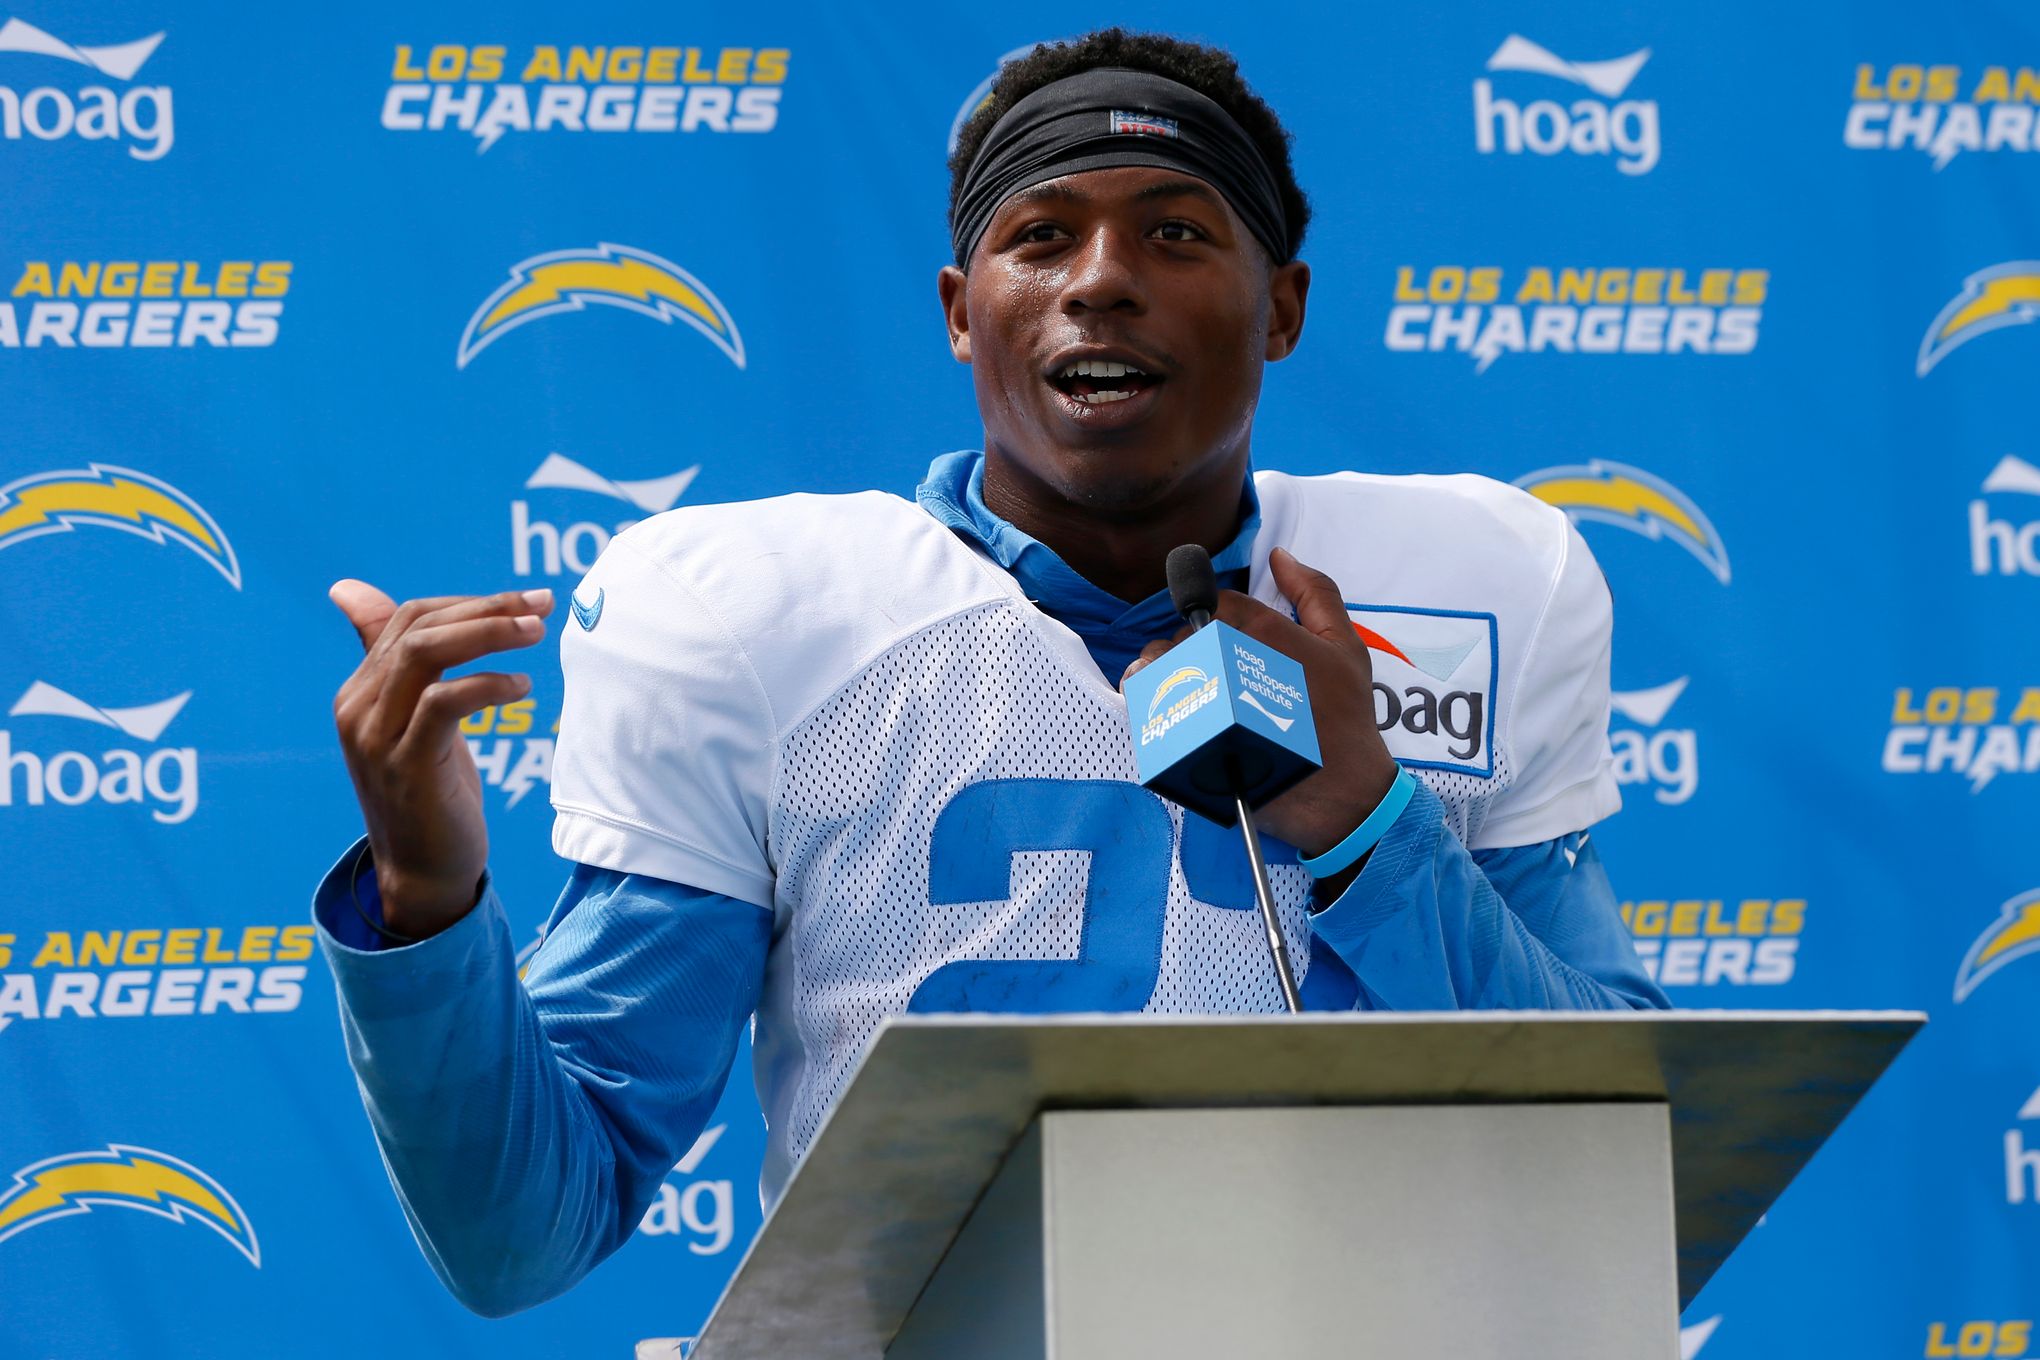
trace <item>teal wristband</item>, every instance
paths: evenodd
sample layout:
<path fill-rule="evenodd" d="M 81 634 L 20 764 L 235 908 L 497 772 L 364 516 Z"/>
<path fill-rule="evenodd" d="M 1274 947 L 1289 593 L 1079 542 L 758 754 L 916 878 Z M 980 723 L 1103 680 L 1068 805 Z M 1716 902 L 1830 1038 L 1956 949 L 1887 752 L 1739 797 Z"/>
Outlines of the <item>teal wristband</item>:
<path fill-rule="evenodd" d="M 1399 768 L 1395 780 L 1373 812 L 1351 833 L 1336 845 L 1318 856 L 1300 860 L 1301 866 L 1315 879 L 1324 880 L 1343 872 L 1375 846 L 1399 817 L 1414 795 L 1417 781 L 1408 771 Z"/>

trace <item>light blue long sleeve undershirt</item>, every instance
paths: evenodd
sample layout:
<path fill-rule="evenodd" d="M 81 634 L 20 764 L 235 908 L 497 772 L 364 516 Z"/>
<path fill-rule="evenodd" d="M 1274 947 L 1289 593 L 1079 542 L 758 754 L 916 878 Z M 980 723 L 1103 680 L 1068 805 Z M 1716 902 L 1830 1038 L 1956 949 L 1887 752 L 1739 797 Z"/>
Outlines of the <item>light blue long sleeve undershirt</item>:
<path fill-rule="evenodd" d="M 663 1179 L 713 1114 L 761 987 L 772 917 L 752 904 L 657 879 L 576 865 L 522 980 L 506 914 L 488 878 L 474 907 L 453 926 L 416 944 L 388 947 L 361 918 L 382 919 L 373 870 L 359 876 L 359 911 L 348 887 L 361 842 L 320 882 L 312 910 L 335 982 L 349 1061 L 400 1205 L 429 1264 L 462 1304 L 485 1316 L 503 1316 L 561 1294 L 630 1237 Z"/>
<path fill-rule="evenodd" d="M 724 1087 L 746 1022 L 758 1003 L 772 916 L 753 904 L 659 879 L 576 865 L 522 981 L 505 912 L 487 880 L 477 906 L 452 927 L 418 944 L 384 948 L 347 897 L 351 850 L 318 887 L 313 913 L 336 984 L 349 1059 L 399 1201 L 430 1264 L 463 1305 L 497 1317 L 558 1296 L 629 1239 L 666 1173 L 704 1127 Z M 1621 1009 L 1667 1005 L 1638 960 L 1591 842 L 1583 832 L 1526 847 L 1469 853 L 1445 825 L 1437 797 L 1422 787 L 1345 894 L 1315 917 L 1304 994 L 1310 1009 Z M 372 870 L 359 883 L 362 909 L 381 920 Z"/>

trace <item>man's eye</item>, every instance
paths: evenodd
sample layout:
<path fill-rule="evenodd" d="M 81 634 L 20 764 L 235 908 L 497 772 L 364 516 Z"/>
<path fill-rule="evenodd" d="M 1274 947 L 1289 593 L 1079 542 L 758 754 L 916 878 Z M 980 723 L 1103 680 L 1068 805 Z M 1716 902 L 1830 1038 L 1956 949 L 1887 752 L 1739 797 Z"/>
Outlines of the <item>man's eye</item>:
<path fill-rule="evenodd" d="M 1172 219 L 1155 227 L 1155 234 L 1168 241 L 1187 241 L 1205 239 L 1205 233 L 1190 223 Z"/>
<path fill-rule="evenodd" d="M 1055 240 L 1065 234 L 1061 228 L 1052 223 L 1041 222 L 1032 224 L 1022 229 L 1017 238 L 1020 242 L 1041 242 Z"/>

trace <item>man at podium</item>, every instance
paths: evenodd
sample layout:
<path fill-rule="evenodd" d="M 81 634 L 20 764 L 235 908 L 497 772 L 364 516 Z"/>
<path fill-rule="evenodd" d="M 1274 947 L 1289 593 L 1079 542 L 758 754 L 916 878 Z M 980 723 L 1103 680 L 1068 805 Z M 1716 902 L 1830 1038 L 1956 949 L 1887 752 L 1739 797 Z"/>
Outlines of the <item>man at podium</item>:
<path fill-rule="evenodd" d="M 1219 619 L 1304 666 L 1325 768 L 1259 810 L 1276 913 L 1308 1008 L 1625 1008 L 1666 1004 L 1637 961 L 1587 829 L 1619 807 L 1607 739 L 1610 598 L 1591 555 L 1563 515 L 1510 487 L 1478 477 L 1292 476 L 1249 466 L 1263 365 L 1292 353 L 1302 333 L 1311 271 L 1297 256 L 1310 212 L 1291 172 L 1286 131 L 1221 50 L 1110 29 L 1009 63 L 951 161 L 955 263 L 939 273 L 951 349 L 975 382 L 986 447 L 937 458 L 913 503 L 880 492 L 675 509 L 619 534 L 575 594 L 561 637 L 567 688 L 554 769 L 555 849 L 576 864 L 524 980 L 490 879 L 477 775 L 456 728 L 462 715 L 527 693 L 524 675 L 443 672 L 543 637 L 549 591 L 395 602 L 359 581 L 332 591 L 368 650 L 334 706 L 368 831 L 321 883 L 314 904 L 363 1098 L 408 1219 L 433 1268 L 469 1308 L 499 1316 L 561 1293 L 628 1238 L 665 1173 L 712 1112 L 749 1018 L 768 1137 L 763 1193 L 777 1195 L 882 1018 L 909 1010 L 1235 1012 L 1283 1010 L 1238 840 L 1136 784 L 1127 709 L 1116 685 L 1179 632 L 1161 564 L 1177 544 L 1205 546 L 1220 579 Z"/>

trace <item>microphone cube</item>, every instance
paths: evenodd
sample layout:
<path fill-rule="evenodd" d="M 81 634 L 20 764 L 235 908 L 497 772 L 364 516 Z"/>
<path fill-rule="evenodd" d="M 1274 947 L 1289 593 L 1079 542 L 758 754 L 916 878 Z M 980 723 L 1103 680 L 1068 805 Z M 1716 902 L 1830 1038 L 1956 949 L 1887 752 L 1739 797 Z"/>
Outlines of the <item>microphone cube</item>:
<path fill-rule="evenodd" d="M 1234 795 L 1243 796 L 1250 808 L 1259 808 L 1322 766 L 1302 665 L 1223 623 L 1215 620 L 1136 673 L 1124 686 L 1141 785 L 1225 827 L 1237 823 Z"/>

